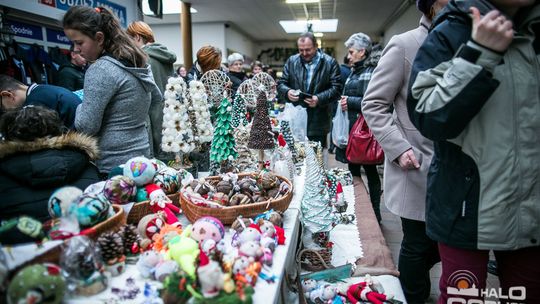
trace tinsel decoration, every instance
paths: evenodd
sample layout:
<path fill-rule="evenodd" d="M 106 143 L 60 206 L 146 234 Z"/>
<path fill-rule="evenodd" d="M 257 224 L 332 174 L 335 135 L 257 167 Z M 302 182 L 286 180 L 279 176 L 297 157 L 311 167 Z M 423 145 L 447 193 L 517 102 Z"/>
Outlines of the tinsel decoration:
<path fill-rule="evenodd" d="M 323 149 L 320 142 L 317 142 L 309 141 L 309 144 L 313 149 L 315 153 L 316 157 L 316 159 L 321 169 L 324 173 L 324 162 Z"/>
<path fill-rule="evenodd" d="M 336 220 L 335 216 L 332 212 L 332 208 L 326 184 L 326 176 L 324 172 L 321 168 L 316 159 L 315 153 L 313 149 L 310 145 L 305 145 L 306 161 L 306 174 L 304 194 L 301 203 L 301 215 L 306 229 L 312 234 L 322 232 L 329 232 L 333 227 Z"/>
<path fill-rule="evenodd" d="M 118 233 L 122 237 L 124 248 L 124 255 L 133 255 L 139 253 L 140 243 L 140 237 L 138 234 L 136 226 L 132 224 L 128 224 L 121 227 Z"/>
<path fill-rule="evenodd" d="M 246 115 L 246 107 L 244 99 L 239 95 L 241 94 L 236 94 L 234 98 L 233 104 L 233 108 L 232 125 L 235 129 L 239 127 L 240 125 L 245 126 L 249 123 L 248 122 Z"/>
<path fill-rule="evenodd" d="M 253 77 L 253 81 L 256 88 L 260 88 L 262 85 L 263 89 L 262 89 L 266 94 L 266 99 L 270 101 L 274 100 L 275 96 L 276 98 L 277 87 L 276 83 L 272 76 L 265 72 L 260 72 Z"/>
<path fill-rule="evenodd" d="M 194 127 L 195 141 L 199 148 L 204 143 L 211 143 L 213 136 L 213 127 L 211 122 L 207 99 L 208 99 L 203 83 L 199 81 L 194 80 L 189 83 L 189 97 L 191 101 L 191 105 L 189 109 L 192 126 Z"/>
<path fill-rule="evenodd" d="M 280 122 L 281 131 L 289 149 L 292 155 L 293 162 L 296 163 L 300 162 L 300 158 L 299 158 L 297 150 L 296 151 L 295 141 L 290 128 L 290 124 L 289 121 L 284 120 Z"/>
<path fill-rule="evenodd" d="M 188 112 L 189 104 L 186 94 L 186 85 L 181 77 L 171 77 L 168 80 L 164 94 L 165 102 L 163 112 L 162 149 L 164 152 L 183 153 L 189 153 L 195 149 L 195 145 L 192 127 Z"/>
<path fill-rule="evenodd" d="M 334 175 L 326 173 L 327 182 L 327 186 L 330 198 L 333 202 L 334 203 L 335 203 L 337 192 L 337 187 L 338 181 L 336 177 Z"/>
<path fill-rule="evenodd" d="M 214 136 L 211 147 L 210 154 L 210 161 L 221 165 L 222 162 L 227 160 L 232 161 L 238 156 L 235 147 L 235 141 L 231 124 L 232 116 L 232 105 L 227 97 L 224 96 L 216 114 Z"/>
<path fill-rule="evenodd" d="M 240 172 L 252 172 L 257 171 L 257 155 L 253 151 L 246 146 L 248 144 L 251 127 L 253 125 L 249 124 L 245 126 L 240 126 L 235 130 L 234 135 L 236 143 L 236 147 L 238 155 L 234 163 L 235 168 Z"/>
<path fill-rule="evenodd" d="M 121 237 L 119 233 L 113 232 L 108 232 L 101 235 L 96 241 L 101 253 L 103 261 L 107 263 L 113 263 L 117 261 L 124 255 L 124 245 Z"/>
<path fill-rule="evenodd" d="M 274 143 L 274 135 L 272 131 L 270 120 L 268 113 L 267 102 L 265 93 L 261 91 L 258 96 L 257 101 L 257 107 L 249 139 L 248 148 L 260 150 L 273 149 L 275 144 Z"/>
<path fill-rule="evenodd" d="M 206 89 L 208 96 L 209 101 L 216 107 L 219 106 L 223 98 L 225 91 L 227 94 L 227 96 L 230 96 L 229 91 L 228 93 L 227 85 L 230 81 L 229 77 L 223 72 L 219 70 L 210 70 L 203 74 L 201 81 L 204 85 Z"/>

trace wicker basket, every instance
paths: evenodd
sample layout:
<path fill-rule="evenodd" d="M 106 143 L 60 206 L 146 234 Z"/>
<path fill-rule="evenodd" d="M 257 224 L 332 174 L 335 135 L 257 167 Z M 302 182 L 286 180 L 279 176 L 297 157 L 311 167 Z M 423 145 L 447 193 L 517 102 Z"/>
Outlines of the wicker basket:
<path fill-rule="evenodd" d="M 303 269 L 310 271 L 318 271 L 326 269 L 332 268 L 331 262 L 332 256 L 332 248 L 325 248 L 317 250 L 313 249 L 304 249 L 299 252 L 297 256 L 297 262 L 301 265 Z"/>
<path fill-rule="evenodd" d="M 115 231 L 119 230 L 122 226 L 126 224 L 126 215 L 122 207 L 118 205 L 112 205 L 115 214 L 111 217 L 86 230 L 84 234 L 93 240 L 95 240 L 102 234 L 109 231 Z M 63 245 L 59 245 L 54 247 L 38 256 L 34 257 L 33 259 L 26 262 L 21 265 L 10 271 L 11 274 L 15 274 L 18 270 L 23 268 L 24 266 L 39 263 L 53 263 L 58 264 L 60 259 L 61 254 Z M 70 240 L 68 238 L 64 243 Z"/>
<path fill-rule="evenodd" d="M 187 199 L 183 193 L 180 194 L 180 200 L 181 208 L 188 220 L 192 223 L 203 216 L 212 216 L 219 219 L 223 224 L 228 225 L 232 224 L 240 215 L 244 217 L 251 218 L 268 210 L 272 209 L 276 211 L 284 212 L 288 207 L 292 199 L 293 193 L 293 185 L 288 179 L 282 176 L 276 175 L 281 181 L 285 181 L 289 186 L 290 190 L 286 195 L 280 198 L 261 202 L 244 205 L 232 206 L 220 208 L 212 208 L 199 206 L 192 203 Z M 255 176 L 251 173 L 238 173 L 239 179 L 248 176 Z M 219 176 L 206 177 L 210 182 L 220 180 Z"/>
<path fill-rule="evenodd" d="M 135 203 L 130 210 L 127 216 L 127 223 L 137 225 L 142 218 L 147 215 L 153 213 L 150 206 L 150 201 L 146 200 L 148 201 L 144 201 L 137 203 Z M 168 195 L 169 199 L 173 202 L 174 205 L 179 206 L 179 192 L 174 194 Z"/>

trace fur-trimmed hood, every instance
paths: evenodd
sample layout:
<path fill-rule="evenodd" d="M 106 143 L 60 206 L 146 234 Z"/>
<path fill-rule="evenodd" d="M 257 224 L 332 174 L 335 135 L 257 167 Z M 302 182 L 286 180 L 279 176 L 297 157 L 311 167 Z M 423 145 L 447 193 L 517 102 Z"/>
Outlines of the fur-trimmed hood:
<path fill-rule="evenodd" d="M 90 160 L 96 160 L 99 156 L 99 152 L 96 138 L 75 132 L 67 132 L 69 133 L 54 137 L 40 138 L 30 142 L 18 141 L 0 141 L 0 159 L 4 158 L 23 152 L 34 152 L 47 149 L 60 149 L 67 148 L 80 150 L 87 154 Z"/>

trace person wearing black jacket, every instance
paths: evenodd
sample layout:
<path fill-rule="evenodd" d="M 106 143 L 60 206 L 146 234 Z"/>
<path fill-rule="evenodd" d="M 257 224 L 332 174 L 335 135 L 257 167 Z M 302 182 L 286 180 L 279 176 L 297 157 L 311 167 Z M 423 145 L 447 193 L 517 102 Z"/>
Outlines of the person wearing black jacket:
<path fill-rule="evenodd" d="M 299 53 L 290 57 L 286 62 L 284 67 L 282 76 L 278 83 L 278 89 L 279 99 L 287 101 L 306 108 L 308 117 L 307 122 L 307 135 L 310 140 L 320 142 L 325 149 L 327 145 L 326 138 L 330 128 L 330 104 L 336 102 L 339 98 L 342 88 L 340 69 L 339 65 L 335 59 L 324 53 L 319 49 L 313 33 L 303 33 L 298 39 L 297 42 Z M 312 95 L 312 97 L 307 97 L 302 100 L 298 91 Z"/>
<path fill-rule="evenodd" d="M 4 138 L 0 143 L 0 195 L 2 203 L 0 205 L 0 221 L 23 215 L 30 216 L 42 222 L 50 218 L 47 208 L 49 198 L 56 189 L 65 186 L 74 186 L 83 190 L 91 184 L 100 181 L 97 169 L 90 161 L 95 160 L 98 156 L 97 141 L 93 138 L 76 132 L 62 133 L 65 128 L 56 112 L 39 106 L 26 106 L 21 109 L 9 111 L 3 115 L 0 121 L 0 132 Z"/>
<path fill-rule="evenodd" d="M 75 91 L 83 89 L 84 85 L 84 77 L 85 73 L 86 61 L 81 55 L 73 50 L 73 44 L 70 49 L 70 56 L 71 58 L 69 64 L 63 65 L 60 67 L 57 75 L 58 79 L 57 84 L 58 86 L 63 87 L 71 91 Z"/>
<path fill-rule="evenodd" d="M 235 95 L 238 88 L 243 81 L 247 80 L 247 76 L 243 70 L 244 57 L 238 53 L 233 53 L 227 57 L 228 65 L 229 70 L 228 75 L 229 78 L 232 83 L 231 90 L 231 96 Z"/>

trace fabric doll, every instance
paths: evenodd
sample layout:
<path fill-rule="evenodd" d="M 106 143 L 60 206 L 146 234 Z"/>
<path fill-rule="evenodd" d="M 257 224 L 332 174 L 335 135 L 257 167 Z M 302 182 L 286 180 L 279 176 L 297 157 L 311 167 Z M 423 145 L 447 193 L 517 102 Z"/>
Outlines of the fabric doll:
<path fill-rule="evenodd" d="M 377 288 L 378 282 L 374 282 L 374 281 L 369 274 L 365 276 L 365 281 L 350 286 L 347 291 L 347 297 L 350 302 L 354 304 L 356 303 L 360 303 L 360 300 L 364 301 L 368 301 L 374 304 L 383 304 L 384 302 L 393 298 L 393 294 L 387 294 L 387 295 L 383 293 L 382 287 Z M 378 292 L 379 289 L 382 292 Z"/>

